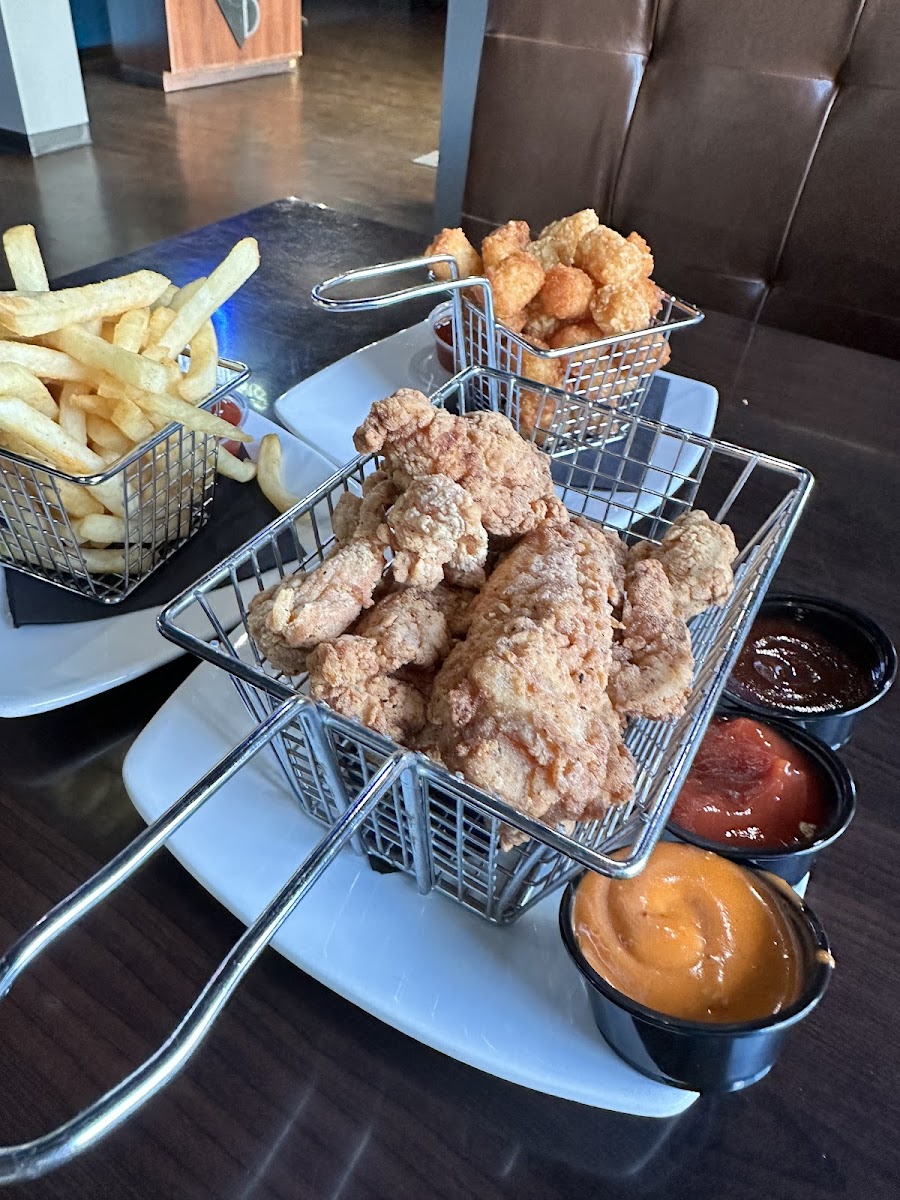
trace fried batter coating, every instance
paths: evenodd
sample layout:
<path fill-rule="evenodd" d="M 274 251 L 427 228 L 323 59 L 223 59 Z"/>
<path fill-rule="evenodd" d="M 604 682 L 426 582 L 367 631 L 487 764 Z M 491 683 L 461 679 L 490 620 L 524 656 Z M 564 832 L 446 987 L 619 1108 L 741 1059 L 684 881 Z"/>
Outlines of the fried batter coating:
<path fill-rule="evenodd" d="M 333 534 L 339 545 L 345 545 L 351 540 L 359 522 L 362 505 L 362 497 L 347 490 L 339 499 L 333 510 L 331 521 Z"/>
<path fill-rule="evenodd" d="M 632 561 L 657 560 L 661 565 L 674 592 L 676 612 L 686 620 L 700 613 L 712 604 L 723 604 L 732 593 L 734 580 L 732 564 L 737 556 L 736 542 L 729 526 L 715 522 L 702 510 L 686 511 L 673 522 L 659 546 L 646 542 L 636 544 L 629 553 Z"/>
<path fill-rule="evenodd" d="M 425 251 L 426 255 L 450 254 L 456 259 L 460 278 L 483 275 L 483 266 L 481 257 L 469 241 L 461 228 L 449 229 L 445 228 L 435 238 Z M 449 264 L 435 264 L 432 269 L 436 279 L 447 280 L 451 279 L 451 270 Z"/>
<path fill-rule="evenodd" d="M 484 268 L 495 268 L 513 252 L 522 250 L 530 241 L 530 229 L 526 222 L 512 220 L 501 226 L 483 239 L 481 249 Z"/>
<path fill-rule="evenodd" d="M 621 639 L 613 648 L 613 663 L 609 685 L 609 695 L 616 710 L 624 716 L 664 719 L 683 713 L 689 696 L 694 665 L 689 632 L 683 618 L 677 613 L 675 597 L 661 564 L 651 559 L 630 562 L 626 570 Z"/>
<path fill-rule="evenodd" d="M 587 315 L 595 286 L 590 276 L 578 268 L 559 264 L 548 268 L 544 282 L 538 297 L 538 303 L 546 313 L 561 320 L 580 320 Z"/>
<path fill-rule="evenodd" d="M 436 474 L 413 480 L 388 513 L 387 520 L 393 552 L 392 568 L 395 581 L 429 589 L 435 587 L 446 576 L 452 583 L 477 587 L 484 581 L 484 564 L 487 554 L 487 534 L 482 524 L 480 508 L 469 493 L 446 475 Z"/>
<path fill-rule="evenodd" d="M 422 693 L 410 683 L 398 680 L 382 672 L 380 655 L 376 643 L 368 638 L 344 634 L 333 642 L 322 643 L 309 654 L 308 662 L 310 693 L 314 699 L 325 703 L 345 716 L 357 719 L 367 726 L 397 741 L 409 742 L 425 724 L 426 703 Z"/>
<path fill-rule="evenodd" d="M 560 512 L 550 472 L 549 459 L 520 436 L 507 418 L 495 412 L 478 412 L 466 417 L 456 417 L 433 405 L 420 393 L 404 388 L 386 399 L 374 403 L 367 418 L 354 435 L 354 443 L 359 452 L 383 452 L 383 464 L 399 488 L 406 488 L 412 479 L 440 472 L 461 485 L 479 505 L 483 526 L 490 535 L 523 534 L 549 515 Z"/>
<path fill-rule="evenodd" d="M 486 268 L 486 275 L 492 286 L 495 316 L 502 324 L 520 318 L 524 325 L 524 311 L 529 302 L 538 294 L 544 281 L 544 270 L 533 256 L 523 251 L 512 251 L 495 267 Z"/>

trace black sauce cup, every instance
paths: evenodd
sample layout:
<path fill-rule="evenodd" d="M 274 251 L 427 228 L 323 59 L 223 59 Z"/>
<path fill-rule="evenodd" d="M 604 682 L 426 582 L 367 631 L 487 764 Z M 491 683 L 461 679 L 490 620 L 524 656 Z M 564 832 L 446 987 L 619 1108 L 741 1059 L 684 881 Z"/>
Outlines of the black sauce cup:
<path fill-rule="evenodd" d="M 786 707 L 768 705 L 747 698 L 726 683 L 725 696 L 752 714 L 767 720 L 775 719 L 798 725 L 837 750 L 847 742 L 858 716 L 884 696 L 893 684 L 897 670 L 897 654 L 892 642 L 882 628 L 860 611 L 830 599 L 815 596 L 783 594 L 768 596 L 760 607 L 758 616 L 782 616 L 815 630 L 845 652 L 866 671 L 871 681 L 871 694 L 863 703 L 821 713 L 796 712 Z"/>
<path fill-rule="evenodd" d="M 771 1016 L 740 1023 L 706 1023 L 677 1018 L 649 1009 L 616 990 L 594 970 L 582 953 L 572 925 L 572 907 L 580 877 L 570 882 L 562 898 L 559 920 L 562 937 L 568 951 L 585 980 L 595 1022 L 608 1044 L 622 1059 L 646 1077 L 683 1089 L 702 1092 L 735 1092 L 758 1082 L 771 1070 L 789 1032 L 815 1008 L 825 993 L 834 964 L 825 932 L 814 912 L 781 881 L 762 872 L 751 872 L 781 906 L 796 929 L 804 958 L 804 983 L 800 995 L 793 1005 Z"/>
<path fill-rule="evenodd" d="M 775 874 L 793 886 L 799 883 L 810 870 L 821 851 L 835 842 L 850 825 L 856 810 L 856 793 L 854 779 L 845 764 L 829 746 L 803 729 L 782 720 L 760 717 L 745 706 L 727 701 L 717 712 L 717 716 L 732 718 L 747 716 L 757 719 L 807 754 L 819 769 L 828 792 L 829 817 L 813 839 L 790 848 L 769 850 L 738 843 L 732 844 L 705 838 L 669 819 L 667 829 L 677 839 L 716 853 L 739 864 Z"/>

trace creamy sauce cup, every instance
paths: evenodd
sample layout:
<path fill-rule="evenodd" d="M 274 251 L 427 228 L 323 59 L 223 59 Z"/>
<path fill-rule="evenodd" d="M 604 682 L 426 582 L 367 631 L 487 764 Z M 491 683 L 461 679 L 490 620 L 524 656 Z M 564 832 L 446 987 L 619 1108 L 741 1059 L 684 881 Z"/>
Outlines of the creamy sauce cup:
<path fill-rule="evenodd" d="M 851 657 L 866 673 L 871 680 L 871 695 L 863 702 L 821 713 L 798 712 L 786 707 L 766 704 L 747 697 L 728 683 L 725 690 L 726 697 L 749 713 L 765 720 L 779 720 L 800 726 L 836 750 L 847 742 L 858 716 L 884 696 L 893 684 L 897 669 L 896 650 L 885 632 L 875 622 L 859 611 L 830 599 L 812 596 L 783 594 L 766 597 L 760 608 L 758 616 L 782 616 L 818 632 Z"/>
<path fill-rule="evenodd" d="M 762 716 L 743 705 L 729 701 L 717 710 L 717 716 L 726 717 L 752 716 L 804 751 L 819 768 L 828 791 L 829 818 L 820 828 L 813 839 L 793 847 L 766 849 L 742 843 L 731 843 L 709 839 L 669 819 L 667 829 L 677 839 L 716 853 L 742 865 L 775 874 L 793 886 L 799 883 L 811 869 L 820 852 L 835 842 L 850 825 L 856 810 L 856 792 L 854 780 L 846 765 L 829 746 L 795 724 Z"/>
<path fill-rule="evenodd" d="M 825 931 L 813 911 L 780 880 L 763 872 L 753 872 L 756 884 L 766 889 L 795 927 L 802 953 L 803 986 L 797 1001 L 772 1016 L 732 1024 L 694 1021 L 673 1017 L 641 1005 L 612 986 L 595 971 L 582 952 L 571 921 L 575 895 L 581 876 L 571 882 L 562 896 L 559 918 L 561 935 L 571 957 L 584 978 L 596 1025 L 613 1050 L 640 1073 L 663 1083 L 688 1090 L 704 1092 L 729 1092 L 743 1089 L 762 1079 L 775 1063 L 790 1029 L 802 1021 L 819 1003 L 827 987 L 834 965 Z"/>

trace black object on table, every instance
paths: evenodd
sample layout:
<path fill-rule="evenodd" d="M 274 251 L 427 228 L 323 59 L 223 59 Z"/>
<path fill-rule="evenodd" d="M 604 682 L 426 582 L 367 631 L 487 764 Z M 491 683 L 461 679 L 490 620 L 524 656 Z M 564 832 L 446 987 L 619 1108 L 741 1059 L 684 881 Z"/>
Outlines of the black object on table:
<path fill-rule="evenodd" d="M 257 965 L 183 1075 L 99 1147 L 44 1179 L 6 1193 L 26 1200 L 171 1197 L 183 1200 L 427 1197 L 431 1200 L 570 1200 L 574 1197 L 758 1200 L 760 1194 L 799 1200 L 888 1200 L 900 1174 L 900 1047 L 892 1032 L 900 957 L 897 900 L 900 691 L 896 690 L 861 721 L 845 754 L 858 783 L 859 811 L 851 829 L 817 866 L 809 895 L 830 936 L 838 966 L 827 997 L 788 1045 L 776 1071 L 745 1094 L 700 1100 L 678 1119 L 656 1121 L 600 1112 L 497 1081 L 418 1044 L 331 993 L 272 952 Z M 861 607 L 896 637 L 897 530 L 900 524 L 896 452 L 886 436 L 900 384 L 900 363 L 711 313 L 702 324 L 673 338 L 673 369 L 719 388 L 717 436 L 802 463 L 814 471 L 818 484 L 779 574 L 778 588 L 831 594 Z M 169 855 L 160 855 L 128 888 L 50 953 L 31 983 L 23 980 L 0 1005 L 0 1143 L 24 1140 L 59 1124 L 128 1072 L 166 1036 L 239 932 L 239 924 Z M 0 724 L 0 939 L 7 944 L 142 828 L 120 781 L 121 760 L 134 737 L 193 666 L 185 658 L 115 691 L 53 713 Z M 312 309 L 308 288 L 343 268 L 411 255 L 421 248 L 417 235 L 293 201 L 282 201 L 78 274 L 78 282 L 141 266 L 159 266 L 179 282 L 200 273 L 246 232 L 260 237 L 263 267 L 227 309 L 222 353 L 253 365 L 250 401 L 265 412 L 284 389 L 335 359 L 424 315 L 427 305 L 339 317 Z"/>

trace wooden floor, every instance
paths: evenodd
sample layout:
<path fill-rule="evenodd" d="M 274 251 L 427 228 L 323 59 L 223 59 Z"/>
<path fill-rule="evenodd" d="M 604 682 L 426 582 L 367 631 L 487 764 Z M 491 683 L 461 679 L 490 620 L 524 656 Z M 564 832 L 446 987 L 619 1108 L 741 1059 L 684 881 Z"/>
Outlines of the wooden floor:
<path fill-rule="evenodd" d="M 296 72 L 171 94 L 120 82 L 102 61 L 85 65 L 85 82 L 94 145 L 38 158 L 0 152 L 0 229 L 25 221 L 36 225 L 51 275 L 57 276 L 289 194 L 425 232 L 430 230 L 436 172 L 411 161 L 438 146 L 444 12 L 432 5 L 392 5 L 381 2 L 360 13 L 358 5 L 310 5 L 310 21 L 304 28 L 304 55 Z M 6 266 L 1 263 L 0 288 L 10 286 Z"/>

